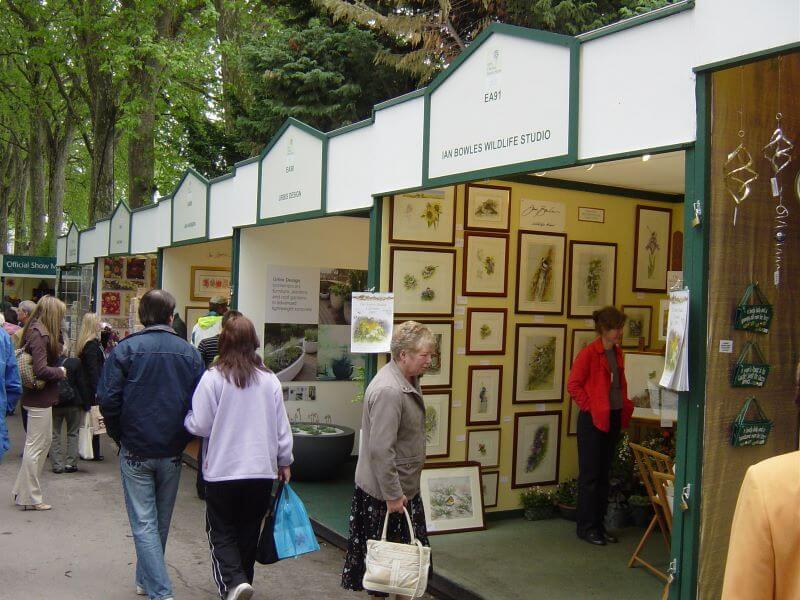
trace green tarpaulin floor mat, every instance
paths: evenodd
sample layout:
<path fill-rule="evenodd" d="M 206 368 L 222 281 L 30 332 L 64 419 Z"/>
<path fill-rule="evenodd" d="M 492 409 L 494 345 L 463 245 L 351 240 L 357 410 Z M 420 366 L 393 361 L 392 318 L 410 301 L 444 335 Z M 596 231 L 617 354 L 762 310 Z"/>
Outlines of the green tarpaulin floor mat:
<path fill-rule="evenodd" d="M 643 532 L 642 528 L 628 527 L 618 532 L 619 543 L 597 548 L 575 537 L 575 523 L 560 519 L 530 522 L 521 517 L 487 522 L 487 530 L 431 536 L 433 564 L 437 573 L 488 600 L 642 600 L 659 598 L 664 582 L 642 568 L 628 568 L 627 563 Z M 353 477 L 355 462 L 346 465 L 335 479 L 322 483 L 292 482 L 293 487 L 303 500 L 311 518 L 342 537 L 347 538 L 350 503 L 354 486 Z M 659 533 L 655 533 L 648 542 L 644 555 L 657 567 L 665 571 L 669 561 L 668 553 Z"/>

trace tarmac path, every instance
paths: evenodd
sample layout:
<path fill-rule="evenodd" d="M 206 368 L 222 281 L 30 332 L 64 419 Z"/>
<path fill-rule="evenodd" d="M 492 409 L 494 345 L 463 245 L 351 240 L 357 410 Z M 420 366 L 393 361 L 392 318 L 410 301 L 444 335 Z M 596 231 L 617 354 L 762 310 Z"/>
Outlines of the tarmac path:
<path fill-rule="evenodd" d="M 121 490 L 116 447 L 103 435 L 105 462 L 79 462 L 79 472 L 72 474 L 52 474 L 48 459 L 42 478 L 45 502 L 54 505 L 53 510 L 45 512 L 19 511 L 12 503 L 11 492 L 20 463 L 20 453 L 24 440 L 19 411 L 7 420 L 13 444 L 0 465 L 0 490 L 4 501 L 0 502 L 0 599 L 11 600 L 136 600 L 133 577 L 135 552 Z M 204 527 L 204 503 L 196 497 L 194 485 L 195 471 L 184 465 L 166 553 L 166 557 L 176 600 L 212 600 L 218 597 L 211 576 L 208 545 Z M 320 540 L 321 551 L 295 560 L 286 560 L 271 566 L 256 565 L 254 599 L 368 599 L 367 594 L 344 591 L 339 585 L 343 551 Z"/>

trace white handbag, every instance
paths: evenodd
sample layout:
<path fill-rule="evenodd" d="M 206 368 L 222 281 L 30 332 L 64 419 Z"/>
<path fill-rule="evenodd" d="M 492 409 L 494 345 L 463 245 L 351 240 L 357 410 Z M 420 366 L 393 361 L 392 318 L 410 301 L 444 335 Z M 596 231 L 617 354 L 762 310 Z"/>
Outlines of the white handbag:
<path fill-rule="evenodd" d="M 430 548 L 422 545 L 416 537 L 408 511 L 404 507 L 404 512 L 409 529 L 411 540 L 409 544 L 390 542 L 386 540 L 389 513 L 387 512 L 380 540 L 367 540 L 366 568 L 362 583 L 366 590 L 409 596 L 413 598 L 421 597 L 426 591 L 430 561 Z"/>
<path fill-rule="evenodd" d="M 94 458 L 92 442 L 93 432 L 91 425 L 91 416 L 89 412 L 84 413 L 83 421 L 78 433 L 78 453 L 80 458 L 86 460 L 91 460 Z"/>

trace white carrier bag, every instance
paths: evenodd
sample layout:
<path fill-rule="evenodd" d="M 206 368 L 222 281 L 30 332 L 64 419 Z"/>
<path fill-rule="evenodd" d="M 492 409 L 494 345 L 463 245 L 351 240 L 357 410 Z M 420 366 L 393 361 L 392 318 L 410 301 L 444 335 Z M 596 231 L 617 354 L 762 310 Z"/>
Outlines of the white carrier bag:
<path fill-rule="evenodd" d="M 404 507 L 404 512 L 409 529 L 411 540 L 409 544 L 390 542 L 386 540 L 389 513 L 387 512 L 380 540 L 367 540 L 366 568 L 362 583 L 363 587 L 368 590 L 419 598 L 424 594 L 427 586 L 431 550 L 416 539 L 408 511 Z"/>

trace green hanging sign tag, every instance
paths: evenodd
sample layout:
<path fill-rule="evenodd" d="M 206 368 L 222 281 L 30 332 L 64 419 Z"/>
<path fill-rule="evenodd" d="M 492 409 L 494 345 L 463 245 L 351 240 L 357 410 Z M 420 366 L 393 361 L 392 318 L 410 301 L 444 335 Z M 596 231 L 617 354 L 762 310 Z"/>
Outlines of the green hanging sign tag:
<path fill-rule="evenodd" d="M 754 397 L 748 398 L 731 426 L 731 433 L 730 442 L 733 447 L 764 445 L 774 423 L 766 417 L 757 401 Z M 751 407 L 755 407 L 755 419 L 748 419 L 747 415 Z"/>
<path fill-rule="evenodd" d="M 731 374 L 731 385 L 734 387 L 764 387 L 770 370 L 770 365 L 766 363 L 757 343 L 748 341 L 745 345 L 738 357 Z M 745 362 L 746 356 L 751 349 L 758 362 Z"/>
<path fill-rule="evenodd" d="M 773 307 L 767 301 L 761 292 L 757 283 L 749 284 L 736 309 L 734 325 L 734 329 L 764 333 L 768 333 L 773 313 Z M 750 301 L 753 295 L 756 302 L 751 304 Z"/>

